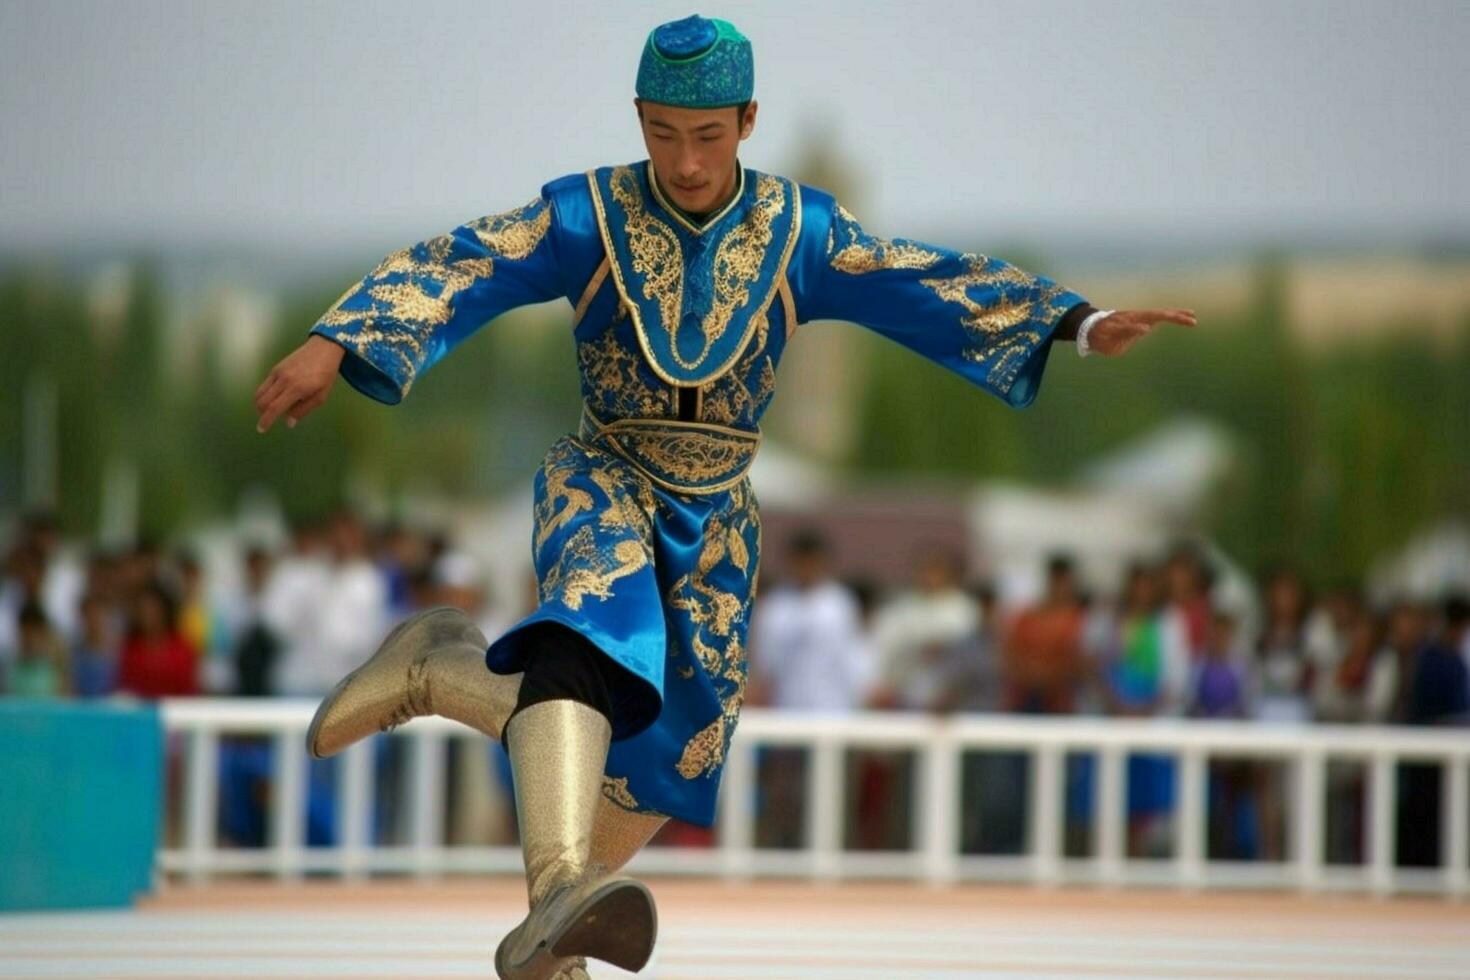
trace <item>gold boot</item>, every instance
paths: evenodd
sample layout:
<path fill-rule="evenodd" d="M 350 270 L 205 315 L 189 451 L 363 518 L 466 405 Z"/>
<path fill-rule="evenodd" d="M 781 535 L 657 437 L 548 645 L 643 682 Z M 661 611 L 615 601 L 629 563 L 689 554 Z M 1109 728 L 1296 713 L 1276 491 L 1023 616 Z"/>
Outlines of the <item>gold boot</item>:
<path fill-rule="evenodd" d="M 515 706 L 522 674 L 498 675 L 489 670 L 484 660 L 489 643 L 476 625 L 460 609 L 439 606 L 408 617 L 388 635 L 373 656 L 338 683 L 318 707 L 307 733 L 307 749 L 314 758 L 327 758 L 374 732 L 387 731 L 415 717 L 434 713 L 461 722 L 497 739 Z"/>
<path fill-rule="evenodd" d="M 640 882 L 626 876 L 609 874 L 604 866 L 589 862 L 594 826 L 600 808 L 602 780 L 611 731 L 607 718 L 595 709 L 578 701 L 560 699 L 536 703 L 518 712 L 506 727 L 528 888 L 530 914 L 500 943 L 494 961 L 501 980 L 549 980 L 558 973 L 577 969 L 580 956 L 601 959 L 631 972 L 643 968 L 651 954 L 656 933 L 656 915 L 651 894 Z"/>

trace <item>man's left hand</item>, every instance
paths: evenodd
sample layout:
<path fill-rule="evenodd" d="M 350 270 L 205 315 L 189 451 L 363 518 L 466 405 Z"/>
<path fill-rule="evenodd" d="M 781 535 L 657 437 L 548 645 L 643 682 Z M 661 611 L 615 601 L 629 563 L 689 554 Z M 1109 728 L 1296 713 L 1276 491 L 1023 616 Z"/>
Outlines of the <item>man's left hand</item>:
<path fill-rule="evenodd" d="M 1153 309 L 1136 311 L 1126 310 L 1117 311 L 1093 324 L 1087 335 L 1087 350 L 1106 356 L 1117 356 L 1123 354 L 1140 339 L 1152 331 L 1157 323 L 1174 323 L 1189 326 L 1196 326 L 1197 322 L 1194 311 L 1186 309 Z"/>

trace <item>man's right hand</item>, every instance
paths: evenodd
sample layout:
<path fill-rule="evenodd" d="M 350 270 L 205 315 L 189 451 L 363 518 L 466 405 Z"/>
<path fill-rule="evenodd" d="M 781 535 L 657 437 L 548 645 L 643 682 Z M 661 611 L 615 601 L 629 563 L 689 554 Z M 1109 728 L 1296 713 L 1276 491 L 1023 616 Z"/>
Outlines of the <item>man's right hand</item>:
<path fill-rule="evenodd" d="M 325 402 L 335 380 L 345 351 L 343 347 L 319 335 L 311 335 L 302 345 L 281 361 L 270 371 L 255 393 L 254 404 L 259 416 L 257 432 L 265 433 L 283 413 L 287 416 L 287 427 L 293 427 L 302 418 Z"/>

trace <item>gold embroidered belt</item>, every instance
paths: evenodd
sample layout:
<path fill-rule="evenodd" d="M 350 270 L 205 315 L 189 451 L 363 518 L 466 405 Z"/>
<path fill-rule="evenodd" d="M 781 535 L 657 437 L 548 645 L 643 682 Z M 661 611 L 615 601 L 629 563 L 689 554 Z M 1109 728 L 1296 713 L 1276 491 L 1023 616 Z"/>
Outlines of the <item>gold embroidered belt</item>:
<path fill-rule="evenodd" d="M 584 403 L 578 436 L 584 441 L 610 450 L 629 462 L 652 480 L 667 489 L 686 494 L 708 494 L 729 488 L 745 477 L 761 441 L 761 434 L 718 424 L 668 419 L 620 419 L 604 424 Z"/>

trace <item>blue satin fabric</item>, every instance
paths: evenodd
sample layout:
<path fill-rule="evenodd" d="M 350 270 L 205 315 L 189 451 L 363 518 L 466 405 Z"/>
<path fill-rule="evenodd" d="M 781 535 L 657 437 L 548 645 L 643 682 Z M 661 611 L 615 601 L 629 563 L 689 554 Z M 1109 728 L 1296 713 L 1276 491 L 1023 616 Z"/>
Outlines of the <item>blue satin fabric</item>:
<path fill-rule="evenodd" d="M 574 628 L 646 683 L 645 693 L 615 706 L 614 735 L 606 766 L 605 793 L 618 804 L 642 812 L 657 812 L 708 827 L 714 820 L 718 777 L 744 694 L 746 679 L 746 640 L 759 558 L 760 526 L 756 501 L 747 478 L 728 491 L 691 497 L 659 490 L 624 460 L 568 434 L 552 445 L 535 479 L 536 513 L 533 548 L 541 606 L 491 645 L 486 664 L 500 674 L 524 669 L 518 635 L 532 623 L 549 620 Z"/>
<path fill-rule="evenodd" d="M 619 707 L 603 785 L 606 797 L 629 810 L 663 814 L 708 827 L 714 820 L 717 786 L 747 685 L 746 638 L 758 580 L 761 518 L 748 477 L 713 493 L 689 494 L 668 490 L 607 446 L 570 432 L 552 444 L 536 474 L 532 554 L 539 586 L 539 607 L 490 646 L 486 665 L 500 674 L 523 669 L 519 636 L 529 624 L 551 619 L 576 630 L 644 682 L 639 692 Z M 486 321 L 514 306 L 562 297 L 581 311 L 573 330 L 582 394 L 599 419 L 678 419 L 678 391 L 649 363 L 629 309 L 649 309 L 643 290 L 601 269 L 606 249 L 588 173 L 548 182 L 537 199 L 514 211 L 483 218 L 393 255 L 344 295 L 312 329 L 346 347 L 341 373 L 357 390 L 386 403 L 400 400 L 418 376 Z M 700 421 L 755 433 L 774 392 L 777 365 L 796 323 L 829 318 L 857 321 L 1020 408 L 1036 397 L 1057 321 L 1081 296 L 1000 260 L 868 233 L 824 191 L 780 181 L 789 194 L 781 210 L 795 237 L 790 249 L 773 233 L 758 276 L 781 287 L 732 315 L 728 327 L 750 335 L 728 369 L 699 387 Z M 684 227 L 652 197 L 644 162 L 630 165 L 650 195 L 642 219 L 663 241 L 678 241 L 687 279 L 703 281 L 702 264 L 734 233 L 781 226 L 757 214 L 752 188 L 762 175 L 747 169 L 745 192 L 730 213 L 700 231 Z M 626 228 L 609 236 L 621 250 Z"/>

